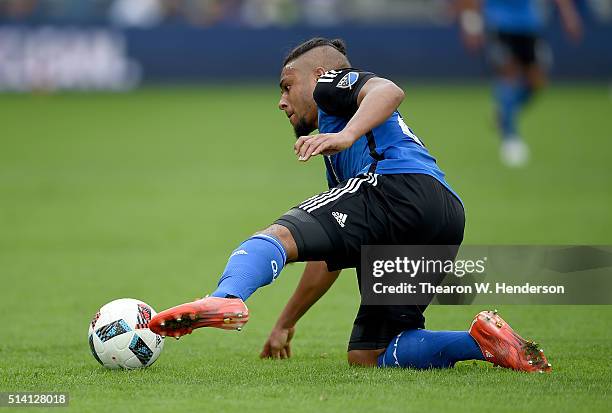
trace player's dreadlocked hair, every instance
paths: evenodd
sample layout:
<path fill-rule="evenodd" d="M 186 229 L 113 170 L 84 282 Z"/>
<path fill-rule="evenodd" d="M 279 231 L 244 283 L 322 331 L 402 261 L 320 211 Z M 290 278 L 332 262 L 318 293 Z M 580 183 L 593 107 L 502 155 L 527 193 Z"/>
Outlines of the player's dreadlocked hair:
<path fill-rule="evenodd" d="M 290 62 L 296 59 L 302 55 L 315 48 L 323 46 L 329 46 L 334 48 L 339 51 L 342 55 L 347 56 L 346 45 L 343 39 L 329 39 L 320 37 L 316 37 L 306 41 L 299 45 L 294 48 L 284 59 L 283 66 L 285 66 Z"/>

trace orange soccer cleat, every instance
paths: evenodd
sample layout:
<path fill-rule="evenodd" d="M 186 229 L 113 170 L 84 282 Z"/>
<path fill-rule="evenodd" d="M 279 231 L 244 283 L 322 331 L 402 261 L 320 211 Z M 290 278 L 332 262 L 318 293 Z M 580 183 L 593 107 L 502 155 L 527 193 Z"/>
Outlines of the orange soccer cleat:
<path fill-rule="evenodd" d="M 249 312 L 244 302 L 238 298 L 205 297 L 201 299 L 174 307 L 161 312 L 152 318 L 149 324 L 149 329 L 159 335 L 179 338 L 184 335 L 189 334 L 195 329 L 203 327 L 212 327 L 230 330 L 236 330 L 240 331 L 249 318 Z"/>
<path fill-rule="evenodd" d="M 520 336 L 499 316 L 496 311 L 481 311 L 474 319 L 468 333 L 476 340 L 486 360 L 500 366 L 517 370 L 529 372 L 550 372 L 552 366 L 547 360 L 543 352 L 535 342 L 525 340 Z"/>

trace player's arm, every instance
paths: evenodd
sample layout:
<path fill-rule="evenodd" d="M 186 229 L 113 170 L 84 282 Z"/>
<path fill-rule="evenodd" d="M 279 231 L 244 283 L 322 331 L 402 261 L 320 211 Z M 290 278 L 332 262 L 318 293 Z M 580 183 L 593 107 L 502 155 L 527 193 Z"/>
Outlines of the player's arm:
<path fill-rule="evenodd" d="M 299 160 L 306 161 L 311 157 L 321 154 L 331 155 L 348 148 L 362 136 L 387 120 L 399 106 L 404 98 L 404 91 L 392 81 L 377 77 L 372 77 L 363 84 L 357 96 L 357 104 L 358 108 L 344 129 L 338 133 L 320 134 L 300 137 L 293 148 Z"/>
<path fill-rule="evenodd" d="M 458 8 L 458 18 L 464 44 L 470 50 L 475 51 L 480 49 L 484 43 L 484 21 L 482 15 L 482 7 L 481 0 L 461 0 L 457 2 Z"/>
<path fill-rule="evenodd" d="M 579 41 L 582 36 L 582 22 L 579 14 L 574 4 L 573 0 L 555 0 L 563 23 L 563 26 L 566 32 L 574 41 Z"/>
<path fill-rule="evenodd" d="M 310 308 L 315 303 L 324 295 L 335 281 L 340 273 L 340 271 L 328 272 L 326 262 L 308 262 L 300 281 L 294 293 L 281 313 L 266 342 L 260 356 L 262 358 L 287 358 L 291 356 L 290 342 L 294 333 L 295 326 L 297 322 Z"/>

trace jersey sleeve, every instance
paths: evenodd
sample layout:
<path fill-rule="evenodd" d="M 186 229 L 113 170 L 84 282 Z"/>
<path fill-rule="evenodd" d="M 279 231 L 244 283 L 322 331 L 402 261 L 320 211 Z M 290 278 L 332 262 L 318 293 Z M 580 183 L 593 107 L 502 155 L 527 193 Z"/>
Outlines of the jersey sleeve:
<path fill-rule="evenodd" d="M 352 117 L 358 108 L 357 102 L 358 94 L 365 83 L 376 75 L 372 73 L 351 68 L 338 71 L 331 70 L 322 75 L 318 80 L 313 95 L 315 101 L 318 107 L 326 113 L 330 115 L 344 117 Z"/>

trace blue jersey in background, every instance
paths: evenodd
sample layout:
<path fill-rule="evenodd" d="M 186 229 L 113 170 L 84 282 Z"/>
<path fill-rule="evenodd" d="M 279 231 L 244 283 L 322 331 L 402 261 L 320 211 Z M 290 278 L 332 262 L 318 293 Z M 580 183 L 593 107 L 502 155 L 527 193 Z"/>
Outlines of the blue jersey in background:
<path fill-rule="evenodd" d="M 539 32 L 543 25 L 543 20 L 542 11 L 538 0 L 483 0 L 483 14 L 485 25 L 488 30 L 520 34 L 531 34 Z"/>

